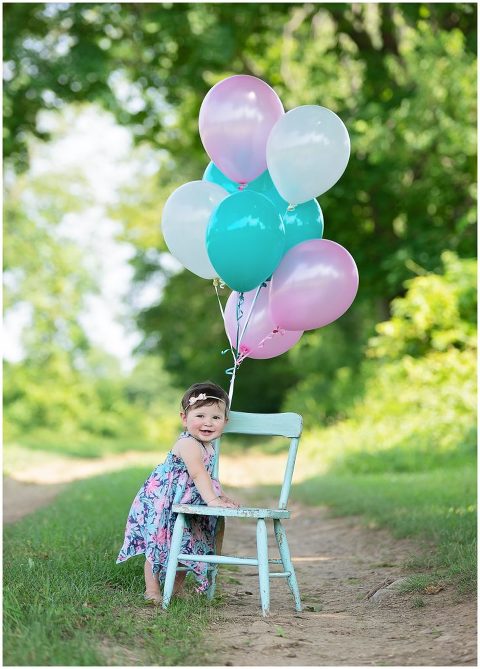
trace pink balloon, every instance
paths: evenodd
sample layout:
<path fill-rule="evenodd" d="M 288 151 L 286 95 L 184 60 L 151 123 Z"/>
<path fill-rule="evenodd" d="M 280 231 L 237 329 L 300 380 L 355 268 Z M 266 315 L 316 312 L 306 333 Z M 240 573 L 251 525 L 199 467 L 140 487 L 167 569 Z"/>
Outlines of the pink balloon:
<path fill-rule="evenodd" d="M 260 291 L 256 301 L 249 321 L 240 345 L 240 352 L 251 358 L 258 359 L 272 358 L 282 354 L 295 345 L 304 332 L 299 331 L 285 331 L 281 330 L 274 333 L 277 328 L 270 316 L 269 309 L 268 288 L 263 287 Z M 239 293 L 234 291 L 229 297 L 225 309 L 225 327 L 232 346 L 236 347 L 237 329 L 237 305 Z M 241 334 L 252 304 L 257 289 L 244 293 L 244 301 L 241 307 L 243 314 L 240 320 L 240 327 L 239 336 Z"/>
<path fill-rule="evenodd" d="M 203 145 L 215 165 L 230 179 L 239 183 L 247 183 L 253 180 L 267 169 L 266 156 L 266 145 L 271 129 L 284 112 L 283 105 L 275 91 L 261 79 L 247 75 L 235 75 L 219 82 L 207 93 L 201 106 L 199 117 L 199 130 Z"/>
<path fill-rule="evenodd" d="M 347 311 L 354 299 L 358 289 L 359 280 L 358 271 L 354 260 L 347 250 L 335 242 L 323 239 L 311 239 L 294 246 L 285 255 L 273 275 L 270 285 L 270 314 L 275 323 L 283 328 L 291 330 L 308 330 L 324 326 L 334 321 Z"/>

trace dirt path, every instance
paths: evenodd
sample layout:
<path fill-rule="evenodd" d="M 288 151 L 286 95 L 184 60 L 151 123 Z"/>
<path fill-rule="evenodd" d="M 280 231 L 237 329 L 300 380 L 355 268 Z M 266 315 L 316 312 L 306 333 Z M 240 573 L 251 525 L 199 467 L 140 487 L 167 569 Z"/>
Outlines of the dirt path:
<path fill-rule="evenodd" d="M 305 611 L 296 614 L 288 587 L 283 579 L 271 579 L 271 616 L 262 619 L 259 603 L 257 574 L 249 568 L 222 570 L 219 583 L 224 597 L 217 624 L 212 627 L 209 643 L 212 653 L 211 665 L 250 666 L 453 666 L 476 666 L 476 605 L 474 601 L 462 601 L 449 587 L 434 594 L 403 594 L 385 589 L 385 585 L 410 574 L 401 567 L 418 548 L 413 542 L 394 540 L 386 530 L 366 529 L 357 518 L 332 518 L 326 509 L 292 504 L 292 518 L 285 522 Z M 4 522 L 12 522 L 48 503 L 72 480 L 134 465 L 155 463 L 151 454 L 145 456 L 145 463 L 138 463 L 138 452 L 133 460 L 128 454 L 92 461 L 69 458 L 50 460 L 44 470 L 37 462 L 30 470 L 25 466 L 4 480 Z M 277 481 L 281 470 L 280 463 L 274 458 L 251 469 L 251 462 L 235 458 L 222 458 L 222 478 L 226 485 L 245 486 L 247 482 L 259 484 Z M 255 555 L 255 523 L 247 520 L 230 521 L 227 525 L 223 553 L 249 556 Z M 240 502 L 250 504 L 248 490 Z M 273 533 L 269 527 L 272 548 L 274 544 Z"/>
<path fill-rule="evenodd" d="M 271 579 L 271 614 L 267 619 L 260 616 L 257 574 L 247 568 L 236 571 L 223 571 L 220 578 L 225 599 L 221 621 L 210 642 L 219 649 L 214 664 L 240 666 L 284 666 L 362 666 L 366 665 L 427 666 L 476 665 L 476 603 L 460 601 L 455 593 L 448 588 L 435 594 L 400 594 L 382 589 L 366 600 L 366 595 L 381 585 L 407 576 L 401 565 L 416 551 L 411 541 L 395 541 L 385 530 L 368 530 L 355 518 L 332 518 L 326 509 L 292 505 L 292 518 L 285 523 L 304 607 L 301 613 L 294 612 L 293 599 L 284 579 Z M 255 523 L 241 520 L 227 523 L 223 553 L 249 556 L 255 555 Z M 272 549 L 276 541 L 270 536 Z M 420 597 L 424 605 L 418 607 Z"/>

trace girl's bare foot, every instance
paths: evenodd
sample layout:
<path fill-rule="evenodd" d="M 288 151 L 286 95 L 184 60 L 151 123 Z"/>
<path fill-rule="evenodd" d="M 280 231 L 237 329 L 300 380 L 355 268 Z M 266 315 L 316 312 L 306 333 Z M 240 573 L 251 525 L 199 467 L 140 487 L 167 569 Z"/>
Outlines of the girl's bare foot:
<path fill-rule="evenodd" d="M 159 606 L 163 603 L 163 599 L 162 595 L 158 592 L 152 592 L 146 591 L 144 594 L 144 599 L 146 604 L 153 606 Z"/>
<path fill-rule="evenodd" d="M 158 576 L 152 572 L 152 566 L 146 559 L 144 568 L 145 582 L 145 592 L 144 596 L 145 602 L 151 605 L 160 605 L 163 599 L 161 594 Z"/>

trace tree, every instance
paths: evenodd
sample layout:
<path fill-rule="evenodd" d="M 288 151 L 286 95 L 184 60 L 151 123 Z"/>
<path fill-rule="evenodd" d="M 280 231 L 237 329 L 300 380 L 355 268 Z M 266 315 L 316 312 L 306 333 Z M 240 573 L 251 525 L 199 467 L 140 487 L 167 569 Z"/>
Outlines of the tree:
<path fill-rule="evenodd" d="M 404 281 L 423 271 L 441 271 L 441 254 L 446 248 L 465 258 L 475 256 L 476 70 L 476 6 L 467 3 L 287 4 L 79 4 L 63 5 L 6 5 L 4 17 L 7 80 L 5 85 L 6 151 L 18 165 L 26 164 L 25 140 L 29 133 L 41 134 L 36 125 L 37 111 L 85 100 L 99 102 L 131 129 L 138 142 L 149 142 L 162 156 L 161 167 L 152 186 L 150 201 L 158 205 L 157 222 L 167 195 L 185 181 L 200 178 L 207 161 L 198 136 L 197 117 L 202 98 L 213 84 L 232 73 L 255 74 L 275 87 L 287 109 L 303 104 L 321 104 L 335 110 L 345 122 L 352 139 L 352 156 L 347 170 L 337 185 L 320 198 L 326 224 L 325 237 L 341 243 L 353 254 L 359 269 L 362 284 L 350 317 L 331 327 L 347 330 L 353 318 L 366 340 L 376 321 L 388 318 L 390 301 L 404 292 Z M 198 325 L 185 315 L 182 326 L 175 325 L 178 311 L 152 307 L 139 319 L 145 330 L 145 347 L 167 356 L 180 356 L 177 366 L 179 383 L 190 364 L 192 373 L 199 366 L 189 359 L 198 338 Z M 154 218 L 143 216 L 143 235 L 136 230 L 134 217 L 127 233 L 139 249 L 134 261 L 140 283 L 162 272 L 161 256 L 152 252 Z M 196 313 L 207 313 L 210 294 L 198 292 L 195 276 L 171 279 L 164 297 L 174 304 L 196 295 Z M 175 351 L 164 348 L 172 330 L 176 332 Z M 305 335 L 302 341 L 325 340 L 314 333 Z M 272 364 L 291 366 L 288 356 Z M 327 348 L 333 353 L 337 342 L 333 336 Z M 214 364 L 204 356 L 206 372 Z M 310 369 L 313 374 L 323 374 L 319 366 Z"/>

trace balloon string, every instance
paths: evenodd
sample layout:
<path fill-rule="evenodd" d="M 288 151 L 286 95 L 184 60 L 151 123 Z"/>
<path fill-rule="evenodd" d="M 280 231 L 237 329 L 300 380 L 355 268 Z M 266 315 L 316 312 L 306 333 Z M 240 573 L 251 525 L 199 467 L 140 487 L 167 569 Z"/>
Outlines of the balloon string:
<path fill-rule="evenodd" d="M 262 283 L 257 289 L 241 333 L 240 332 L 240 321 L 244 314 L 242 307 L 244 300 L 244 292 L 239 293 L 236 312 L 237 324 L 236 347 L 235 345 L 236 354 L 234 357 L 234 365 L 231 378 L 229 391 L 230 405 L 231 405 L 237 369 L 241 363 L 248 355 L 250 351 L 247 346 L 242 346 L 241 343 L 249 322 L 256 302 L 259 294 L 262 287 L 266 287 L 266 283 Z"/>
<path fill-rule="evenodd" d="M 228 393 L 230 407 L 232 406 L 233 390 L 235 383 L 235 376 L 237 367 L 240 363 L 236 354 L 235 353 L 227 328 L 225 326 L 225 331 L 233 358 L 233 366 L 225 370 L 225 374 L 231 376 L 230 383 L 230 387 Z M 222 316 L 223 321 L 225 324 L 225 311 L 222 305 L 218 291 L 218 287 L 223 288 L 225 284 L 218 279 L 214 279 L 213 284 Z M 237 345 L 238 347 L 239 321 L 243 314 L 240 306 L 243 301 L 243 292 L 239 297 L 237 308 Z M 222 356 L 229 352 L 227 347 L 222 353 Z"/>
<path fill-rule="evenodd" d="M 219 297 L 218 287 L 223 288 L 225 284 L 216 277 L 213 282 L 221 314 L 223 321 L 225 325 L 225 315 L 223 307 L 221 303 L 220 296 Z M 236 358 L 232 343 L 231 341 L 226 326 L 225 330 L 234 362 Z M 222 353 L 223 356 L 229 349 L 225 349 Z"/>
<path fill-rule="evenodd" d="M 230 382 L 229 393 L 230 407 L 232 402 L 237 369 L 244 359 L 249 355 L 251 351 L 248 347 L 241 344 L 241 342 L 245 333 L 258 297 L 262 287 L 267 287 L 265 282 L 258 287 L 250 308 L 244 325 L 240 333 L 240 322 L 244 314 L 242 307 L 245 300 L 243 291 L 239 293 L 236 308 L 236 314 L 237 326 L 235 348 L 233 345 L 226 327 L 225 329 L 234 361 L 234 366 L 225 370 L 226 374 L 231 376 Z M 218 291 L 218 286 L 222 287 L 225 285 L 216 278 L 213 282 L 221 314 L 225 325 L 225 313 L 223 309 Z M 225 349 L 222 353 L 223 356 L 229 349 Z"/>
<path fill-rule="evenodd" d="M 236 338 L 235 351 L 238 353 L 241 338 L 243 335 L 243 330 L 240 336 L 240 321 L 243 316 L 242 306 L 244 302 L 244 294 L 245 293 L 241 292 L 238 294 L 238 298 L 236 306 L 236 317 L 237 323 Z M 236 353 L 235 358 L 236 360 Z"/>
<path fill-rule="evenodd" d="M 273 339 L 275 335 L 279 334 L 283 336 L 285 334 L 285 330 L 277 327 L 270 333 L 261 340 L 258 345 L 259 348 L 263 348 L 264 345 L 266 341 Z"/>
<path fill-rule="evenodd" d="M 235 380 L 238 367 L 238 354 L 240 343 L 240 321 L 243 315 L 242 305 L 244 301 L 244 293 L 240 292 L 238 296 L 236 307 L 236 318 L 237 322 L 236 337 L 235 352 L 233 353 L 234 357 L 234 365 L 232 370 L 229 391 L 230 408 L 232 403 Z"/>
<path fill-rule="evenodd" d="M 236 376 L 236 373 L 240 365 L 243 361 L 249 354 L 251 352 L 249 348 L 241 345 L 239 354 L 236 359 L 233 367 L 226 370 L 227 374 L 231 375 L 230 385 L 229 389 L 229 393 L 230 407 L 231 407 Z"/>
<path fill-rule="evenodd" d="M 238 344 L 240 344 L 245 332 L 252 314 L 257 298 L 262 287 L 266 287 L 266 283 L 262 283 L 257 289 L 256 293 L 252 302 L 252 304 L 244 326 L 238 342 Z M 237 350 L 238 352 L 238 347 Z"/>

